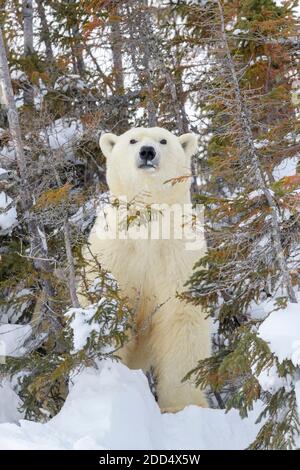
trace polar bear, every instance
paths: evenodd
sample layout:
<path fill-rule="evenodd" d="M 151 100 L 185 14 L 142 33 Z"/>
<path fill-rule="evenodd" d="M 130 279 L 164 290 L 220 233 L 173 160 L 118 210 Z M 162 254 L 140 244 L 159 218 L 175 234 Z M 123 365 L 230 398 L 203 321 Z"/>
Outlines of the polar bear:
<path fill-rule="evenodd" d="M 205 311 L 179 299 L 177 294 L 183 291 L 185 282 L 190 278 L 194 264 L 206 253 L 206 245 L 202 229 L 199 233 L 195 242 L 187 243 L 191 239 L 181 232 L 185 223 L 191 230 L 194 218 L 181 215 L 181 221 L 185 217 L 185 222 L 179 225 L 180 236 L 171 233 L 176 224 L 173 208 L 180 213 L 182 208 L 191 207 L 190 192 L 191 157 L 195 152 L 197 145 L 197 138 L 192 134 L 185 134 L 178 137 L 163 128 L 134 128 L 119 136 L 109 133 L 102 135 L 99 143 L 102 151 L 107 160 L 107 180 L 112 200 L 138 201 L 139 215 L 142 207 L 147 208 L 154 206 L 159 209 L 146 221 L 152 230 L 154 222 L 160 221 L 160 226 L 154 237 L 148 226 L 145 237 L 139 237 L 140 233 L 129 236 L 119 236 L 114 232 L 103 236 L 103 214 L 99 214 L 89 237 L 89 249 L 83 253 L 88 263 L 95 259 L 116 278 L 124 295 L 134 312 L 135 323 L 131 339 L 118 354 L 126 365 L 133 369 L 153 370 L 156 379 L 158 402 L 162 411 L 175 412 L 191 404 L 208 407 L 205 393 L 189 381 L 182 382 L 183 377 L 196 366 L 198 361 L 209 356 L 211 348 L 210 329 L 210 322 Z M 105 218 L 107 225 L 116 226 L 115 215 L 118 207 L 114 206 Z M 90 282 L 95 276 L 95 269 L 90 269 L 88 273 Z M 169 237 L 162 233 L 166 224 L 170 228 Z"/>

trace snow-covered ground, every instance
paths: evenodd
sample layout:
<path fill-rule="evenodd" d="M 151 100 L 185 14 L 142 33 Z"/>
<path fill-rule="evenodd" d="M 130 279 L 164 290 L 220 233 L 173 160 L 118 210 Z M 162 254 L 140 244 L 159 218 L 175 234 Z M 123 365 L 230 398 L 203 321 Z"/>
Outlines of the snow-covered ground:
<path fill-rule="evenodd" d="M 98 368 L 84 368 L 72 377 L 69 395 L 60 412 L 47 423 L 39 423 L 23 420 L 19 409 L 21 402 L 13 389 L 16 381 L 12 383 L 7 380 L 0 385 L 0 449 L 146 449 L 150 450 L 159 449 L 245 449 L 255 438 L 261 426 L 255 422 L 262 409 L 262 403 L 258 402 L 247 418 L 241 419 L 237 410 L 232 410 L 227 413 L 219 409 L 205 409 L 194 406 L 190 406 L 176 414 L 162 414 L 149 388 L 148 382 L 143 372 L 130 370 L 120 363 L 108 359 L 98 363 Z M 300 363 L 300 313 L 299 304 L 289 304 L 286 308 L 273 311 L 276 307 L 274 299 L 253 307 L 256 316 L 263 320 L 258 332 L 260 337 L 267 341 L 271 350 L 280 360 L 289 359 L 298 367 Z M 7 325 L 0 325 L 0 339 L 5 348 L 0 355 L 21 356 L 24 340 L 30 333 L 30 327 L 25 325 Z M 294 383 L 300 410 L 300 381 L 298 377 L 279 378 L 275 366 L 264 370 L 257 377 L 263 389 L 273 393 L 281 386 L 288 388 Z M 71 325 L 74 335 L 74 350 L 83 347 L 93 329 L 93 324 L 83 319 L 81 309 L 74 309 Z"/>
<path fill-rule="evenodd" d="M 119 363 L 107 360 L 100 363 L 98 369 L 86 368 L 73 378 L 73 384 L 66 401 L 60 413 L 48 422 L 44 424 L 21 420 L 18 425 L 13 423 L 0 424 L 0 449 L 125 449 L 243 449 L 253 441 L 258 430 L 255 420 L 259 412 L 259 404 L 247 418 L 242 420 L 234 409 L 226 414 L 223 410 L 206 409 L 190 406 L 176 414 L 162 414 L 150 391 L 146 377 L 141 371 L 133 371 Z"/>

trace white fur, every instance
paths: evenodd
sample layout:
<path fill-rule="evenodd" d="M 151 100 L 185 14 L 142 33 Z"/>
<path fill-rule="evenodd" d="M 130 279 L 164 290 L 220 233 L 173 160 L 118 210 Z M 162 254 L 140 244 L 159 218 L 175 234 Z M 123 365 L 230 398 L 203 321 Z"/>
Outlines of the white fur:
<path fill-rule="evenodd" d="M 162 410 L 176 411 L 190 404 L 208 406 L 204 392 L 198 389 L 190 382 L 180 383 L 185 374 L 197 365 L 197 361 L 210 355 L 210 322 L 201 308 L 179 300 L 176 295 L 184 290 L 184 285 L 192 272 L 193 265 L 205 254 L 206 248 L 204 235 L 197 250 L 187 250 L 186 240 L 182 239 L 135 240 L 99 239 L 101 215 L 99 214 L 89 238 L 89 246 L 91 251 L 99 260 L 103 268 L 111 272 L 118 281 L 122 291 L 135 313 L 135 333 L 123 349 L 121 353 L 122 360 L 131 368 L 148 370 L 153 367 L 157 380 L 157 389 L 159 404 Z M 179 138 L 162 128 L 135 128 L 118 137 L 112 134 L 106 134 L 100 138 L 100 146 L 107 159 L 107 181 L 113 198 L 126 196 L 129 201 L 138 197 L 143 204 L 153 203 L 184 204 L 190 203 L 190 178 L 186 178 L 175 184 L 165 182 L 179 177 L 190 175 L 190 159 L 197 147 L 197 138 L 191 134 L 185 134 Z M 153 145 L 159 157 L 159 165 L 157 169 L 139 169 L 136 164 L 139 150 L 144 145 Z M 89 281 L 95 278 L 95 270 L 89 269 Z M 91 263 L 89 251 L 85 250 L 84 258 Z M 112 221 L 113 213 L 109 211 L 108 224 Z M 159 143 L 163 139 L 168 140 L 166 145 Z M 137 144 L 130 144 L 131 139 L 137 140 Z"/>

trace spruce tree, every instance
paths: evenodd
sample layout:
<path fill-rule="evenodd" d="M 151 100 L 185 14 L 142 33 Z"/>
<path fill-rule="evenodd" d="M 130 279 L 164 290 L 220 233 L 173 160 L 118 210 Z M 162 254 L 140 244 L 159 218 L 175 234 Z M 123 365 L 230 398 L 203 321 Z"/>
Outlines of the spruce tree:
<path fill-rule="evenodd" d="M 299 268 L 293 260 L 298 252 L 299 228 L 297 193 L 299 177 L 274 179 L 274 170 L 286 158 L 298 159 L 299 146 L 296 142 L 299 128 L 292 100 L 292 85 L 297 70 L 295 64 L 295 45 L 292 39 L 297 33 L 297 23 L 293 13 L 293 5 L 288 3 L 280 7 L 272 1 L 227 2 L 215 1 L 198 8 L 202 21 L 192 34 L 205 47 L 209 73 L 201 74 L 201 85 L 198 96 L 199 108 L 207 123 L 203 130 L 208 137 L 204 153 L 208 179 L 205 192 L 198 196 L 198 201 L 205 204 L 207 220 L 208 254 L 198 263 L 183 296 L 189 301 L 209 307 L 219 326 L 214 356 L 200 363 L 193 373 L 199 386 L 210 386 L 223 397 L 227 408 L 237 407 L 244 416 L 258 398 L 262 398 L 266 406 L 262 415 L 266 420 L 252 448 L 292 448 L 299 433 L 299 421 L 294 388 L 296 368 L 290 361 L 280 362 L 257 333 L 261 320 L 254 316 L 254 307 L 269 297 L 277 298 L 277 305 L 296 303 L 299 284 Z M 257 379 L 261 372 L 274 366 L 279 377 L 289 378 L 292 384 L 290 389 L 280 388 L 273 393 L 264 393 Z M 189 15 L 196 13 L 192 6 Z"/>

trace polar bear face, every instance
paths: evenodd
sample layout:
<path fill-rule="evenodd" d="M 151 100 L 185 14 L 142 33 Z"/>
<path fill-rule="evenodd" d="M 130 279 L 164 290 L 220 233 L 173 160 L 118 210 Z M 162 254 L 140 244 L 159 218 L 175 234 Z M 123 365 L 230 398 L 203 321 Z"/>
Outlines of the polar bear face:
<path fill-rule="evenodd" d="M 107 182 L 112 193 L 118 196 L 126 196 L 131 198 L 147 192 L 160 200 L 160 194 L 165 192 L 178 185 L 171 182 L 183 176 L 190 176 L 191 156 L 195 153 L 197 146 L 197 137 L 192 134 L 183 134 L 179 138 L 164 128 L 154 127 L 156 128 L 134 128 L 119 136 L 110 133 L 102 135 L 99 142 L 101 149 L 107 160 Z M 189 178 L 183 178 L 184 184 L 190 186 Z"/>

